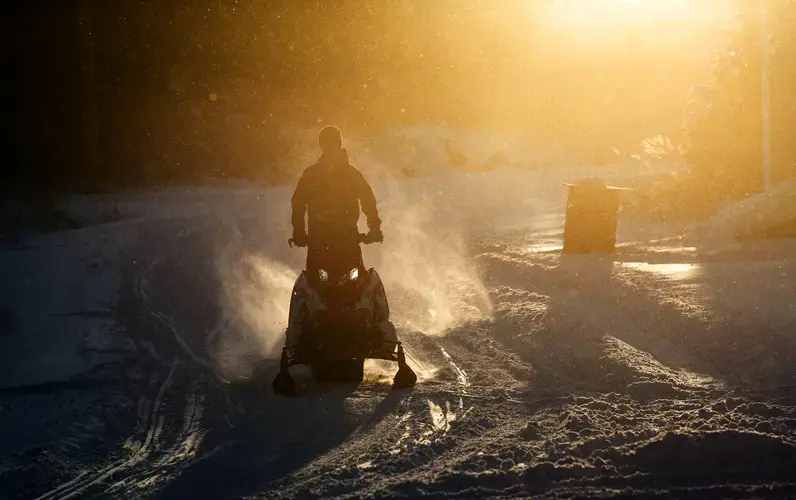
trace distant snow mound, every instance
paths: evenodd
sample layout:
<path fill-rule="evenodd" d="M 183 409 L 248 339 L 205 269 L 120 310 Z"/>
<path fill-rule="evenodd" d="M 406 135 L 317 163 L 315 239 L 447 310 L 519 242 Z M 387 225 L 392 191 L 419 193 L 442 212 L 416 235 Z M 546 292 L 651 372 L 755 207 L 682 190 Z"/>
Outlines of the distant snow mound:
<path fill-rule="evenodd" d="M 796 180 L 778 183 L 770 192 L 758 194 L 722 208 L 712 217 L 698 226 L 696 231 L 699 240 L 705 245 L 720 246 L 732 244 L 733 241 L 758 237 L 787 224 L 796 221 Z"/>

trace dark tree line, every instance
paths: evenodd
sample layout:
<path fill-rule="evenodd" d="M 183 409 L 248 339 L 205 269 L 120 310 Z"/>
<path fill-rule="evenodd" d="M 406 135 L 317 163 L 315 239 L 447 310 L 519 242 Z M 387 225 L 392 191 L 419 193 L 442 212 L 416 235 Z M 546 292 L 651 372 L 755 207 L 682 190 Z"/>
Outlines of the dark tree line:
<path fill-rule="evenodd" d="M 4 138 L 8 141 L 3 189 L 16 192 L 85 192 L 222 178 L 240 178 L 275 184 L 294 177 L 289 129 L 333 122 L 352 132 L 372 133 L 384 127 L 430 122 L 520 130 L 538 142 L 548 141 L 580 150 L 620 148 L 624 152 L 647 136 L 674 129 L 680 124 L 682 96 L 674 95 L 700 76 L 700 63 L 663 48 L 638 50 L 655 36 L 640 29 L 627 39 L 627 51 L 608 58 L 574 48 L 555 29 L 538 22 L 534 12 L 540 2 L 458 0 L 374 2 L 351 0 L 236 0 L 30 0 L 9 2 L 4 7 L 3 36 L 6 109 Z"/>

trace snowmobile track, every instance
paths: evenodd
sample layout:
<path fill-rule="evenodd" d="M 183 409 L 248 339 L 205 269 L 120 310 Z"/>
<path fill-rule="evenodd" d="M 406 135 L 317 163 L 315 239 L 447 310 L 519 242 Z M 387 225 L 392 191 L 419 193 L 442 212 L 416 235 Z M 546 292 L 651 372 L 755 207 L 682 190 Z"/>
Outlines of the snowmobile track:
<path fill-rule="evenodd" d="M 66 499 L 73 498 L 84 493 L 87 489 L 104 483 L 114 475 L 120 473 L 146 459 L 155 440 L 162 427 L 161 402 L 166 391 L 171 385 L 179 361 L 175 358 L 168 373 L 162 382 L 154 399 L 142 401 L 140 406 L 152 408 L 147 414 L 145 420 L 139 420 L 139 424 L 143 423 L 143 432 L 144 440 L 142 445 L 129 458 L 117 461 L 101 470 L 92 473 L 86 472 L 82 473 L 72 480 L 37 498 L 37 500 Z M 127 440 L 134 441 L 133 435 Z"/>

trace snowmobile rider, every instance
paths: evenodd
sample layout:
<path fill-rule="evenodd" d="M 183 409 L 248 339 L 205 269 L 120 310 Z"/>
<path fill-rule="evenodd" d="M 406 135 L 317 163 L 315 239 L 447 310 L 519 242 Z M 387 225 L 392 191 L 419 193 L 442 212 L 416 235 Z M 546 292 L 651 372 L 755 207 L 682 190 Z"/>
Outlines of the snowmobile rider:
<path fill-rule="evenodd" d="M 366 217 L 369 232 L 366 238 L 367 243 L 384 241 L 375 197 L 371 187 L 358 169 L 350 165 L 347 150 L 343 149 L 341 132 L 337 127 L 327 126 L 320 131 L 318 141 L 322 153 L 317 162 L 306 169 L 300 178 L 292 198 L 292 217 L 293 235 L 290 242 L 300 247 L 308 247 L 307 258 L 307 269 L 331 269 L 339 267 L 347 271 L 354 266 L 363 267 L 359 236 L 358 223 L 360 208 Z M 305 231 L 305 213 L 307 213 L 307 225 Z"/>

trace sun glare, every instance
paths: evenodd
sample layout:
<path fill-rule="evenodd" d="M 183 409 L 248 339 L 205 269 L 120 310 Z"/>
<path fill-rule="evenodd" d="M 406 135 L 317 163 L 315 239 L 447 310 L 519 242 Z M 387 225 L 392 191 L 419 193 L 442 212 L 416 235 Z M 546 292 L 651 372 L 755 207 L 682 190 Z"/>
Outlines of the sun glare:
<path fill-rule="evenodd" d="M 604 28 L 615 28 L 622 25 L 659 23 L 674 20 L 691 21 L 702 18 L 712 10 L 716 3 L 711 2 L 699 2 L 695 0 L 555 0 L 550 11 L 551 21 L 558 24 L 581 28 L 589 27 L 597 29 Z"/>
<path fill-rule="evenodd" d="M 554 0 L 543 9 L 544 25 L 567 41 L 588 45 L 594 48 L 626 45 L 639 37 L 656 39 L 655 44 L 670 44 L 672 50 L 686 50 L 705 41 L 731 22 L 734 10 L 730 0 L 703 1 L 699 0 Z"/>

